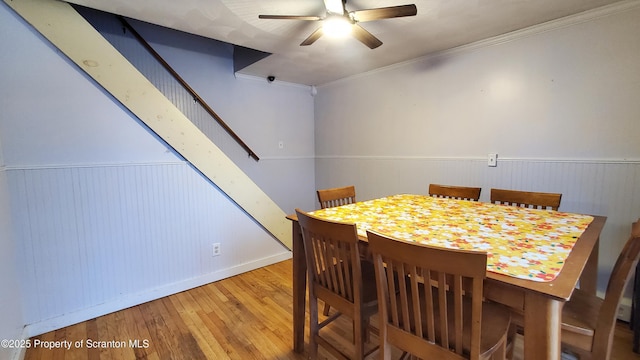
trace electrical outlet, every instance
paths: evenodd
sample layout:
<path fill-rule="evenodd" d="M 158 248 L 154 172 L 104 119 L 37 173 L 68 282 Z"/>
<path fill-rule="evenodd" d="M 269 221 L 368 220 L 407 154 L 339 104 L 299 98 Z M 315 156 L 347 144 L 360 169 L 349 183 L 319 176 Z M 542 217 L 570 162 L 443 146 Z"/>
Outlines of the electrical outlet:
<path fill-rule="evenodd" d="M 220 243 L 214 243 L 213 246 L 213 251 L 212 256 L 217 256 L 221 255 L 221 247 Z"/>
<path fill-rule="evenodd" d="M 490 153 L 489 155 L 488 153 L 488 166 L 491 167 L 496 167 L 497 165 L 497 160 L 498 154 L 494 153 Z"/>

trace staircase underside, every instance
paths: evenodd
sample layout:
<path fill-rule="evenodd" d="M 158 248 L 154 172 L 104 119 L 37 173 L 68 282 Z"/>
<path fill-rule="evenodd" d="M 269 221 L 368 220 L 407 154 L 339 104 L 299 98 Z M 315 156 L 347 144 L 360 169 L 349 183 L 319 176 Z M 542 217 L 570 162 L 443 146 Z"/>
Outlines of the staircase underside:
<path fill-rule="evenodd" d="M 61 51 L 133 113 L 153 131 L 219 188 L 274 237 L 291 250 L 291 224 L 286 218 L 286 213 L 266 194 L 208 138 L 106 40 L 70 5 L 62 1 L 46 0 L 5 0 L 5 2 Z"/>

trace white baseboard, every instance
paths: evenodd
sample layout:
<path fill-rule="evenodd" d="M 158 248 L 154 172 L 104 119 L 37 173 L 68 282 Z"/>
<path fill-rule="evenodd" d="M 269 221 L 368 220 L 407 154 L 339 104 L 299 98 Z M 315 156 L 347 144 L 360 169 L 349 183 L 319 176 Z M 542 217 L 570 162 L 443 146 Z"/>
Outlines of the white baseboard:
<path fill-rule="evenodd" d="M 628 298 L 622 298 L 618 310 L 617 318 L 622 321 L 629 322 L 631 318 L 632 301 Z"/>
<path fill-rule="evenodd" d="M 617 319 L 622 321 L 629 322 L 631 318 L 632 300 L 631 298 L 625 297 L 623 296 L 620 301 L 618 308 Z M 598 291 L 596 295 L 604 300 L 605 293 L 602 291 Z"/>
<path fill-rule="evenodd" d="M 280 254 L 239 265 L 175 283 L 165 285 L 152 290 L 148 290 L 140 293 L 130 294 L 124 296 L 116 300 L 53 318 L 30 324 L 25 327 L 24 336 L 25 339 L 72 325 L 114 312 L 200 286 L 217 281 L 278 262 L 290 259 L 293 255 L 289 250 Z M 17 357 L 14 359 L 21 359 L 25 357 L 22 353 L 22 358 Z"/>
<path fill-rule="evenodd" d="M 24 360 L 24 359 L 26 355 L 26 348 L 16 348 L 10 355 L 9 360 Z M 29 336 L 27 336 L 27 331 L 26 327 L 24 327 L 21 335 L 20 338 L 24 340 L 29 338 Z"/>
<path fill-rule="evenodd" d="M 561 360 L 580 360 L 573 354 L 562 352 L 561 355 Z"/>
<path fill-rule="evenodd" d="M 26 355 L 26 348 L 16 348 L 12 354 L 10 355 L 9 360 L 24 360 L 24 359 Z"/>

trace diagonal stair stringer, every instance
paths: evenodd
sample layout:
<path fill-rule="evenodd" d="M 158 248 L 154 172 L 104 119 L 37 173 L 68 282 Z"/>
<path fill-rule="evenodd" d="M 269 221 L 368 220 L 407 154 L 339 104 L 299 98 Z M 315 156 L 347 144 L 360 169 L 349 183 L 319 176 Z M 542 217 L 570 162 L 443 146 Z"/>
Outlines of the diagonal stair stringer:
<path fill-rule="evenodd" d="M 231 160 L 123 56 L 68 3 L 56 0 L 4 0 L 7 4 L 84 71 L 135 115 L 219 188 L 274 237 L 291 250 L 291 224 L 286 218 L 286 213 L 266 194 Z"/>

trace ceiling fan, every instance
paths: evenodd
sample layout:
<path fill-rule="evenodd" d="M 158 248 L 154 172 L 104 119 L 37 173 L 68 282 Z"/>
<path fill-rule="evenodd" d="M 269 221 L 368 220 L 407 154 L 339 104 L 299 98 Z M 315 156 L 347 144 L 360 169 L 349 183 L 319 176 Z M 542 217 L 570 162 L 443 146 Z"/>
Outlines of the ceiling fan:
<path fill-rule="evenodd" d="M 414 4 L 350 11 L 345 10 L 346 0 L 324 0 L 326 14 L 322 16 L 288 15 L 259 15 L 259 19 L 284 19 L 314 21 L 322 21 L 322 26 L 317 29 L 299 45 L 304 46 L 311 45 L 323 35 L 332 33 L 334 27 L 341 27 L 348 32 L 350 31 L 353 36 L 371 49 L 379 47 L 383 43 L 379 39 L 363 28 L 358 23 L 363 22 L 398 17 L 413 16 L 417 14 L 417 9 Z"/>

